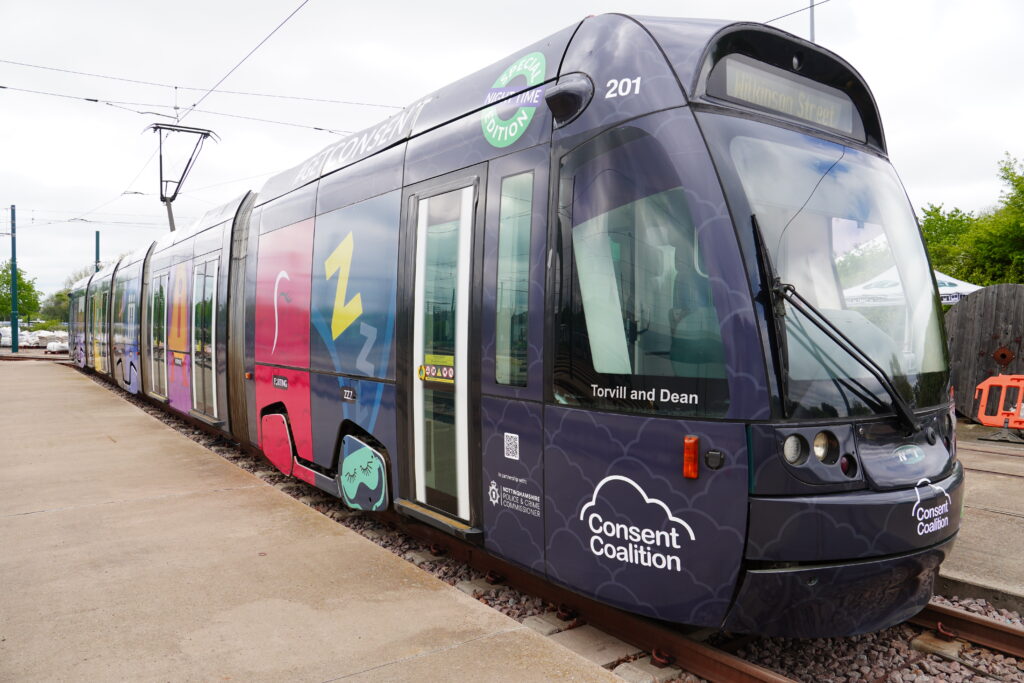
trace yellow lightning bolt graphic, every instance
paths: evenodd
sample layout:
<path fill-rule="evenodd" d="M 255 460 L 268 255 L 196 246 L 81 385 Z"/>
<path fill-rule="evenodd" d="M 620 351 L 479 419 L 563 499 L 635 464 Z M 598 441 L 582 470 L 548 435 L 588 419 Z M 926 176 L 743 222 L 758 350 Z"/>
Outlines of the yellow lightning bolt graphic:
<path fill-rule="evenodd" d="M 352 299 L 346 302 L 346 295 L 354 246 L 353 234 L 349 233 L 325 261 L 326 279 L 330 279 L 334 274 L 338 272 L 338 280 L 332 318 L 332 335 L 335 340 L 362 314 L 361 296 L 357 293 Z"/>

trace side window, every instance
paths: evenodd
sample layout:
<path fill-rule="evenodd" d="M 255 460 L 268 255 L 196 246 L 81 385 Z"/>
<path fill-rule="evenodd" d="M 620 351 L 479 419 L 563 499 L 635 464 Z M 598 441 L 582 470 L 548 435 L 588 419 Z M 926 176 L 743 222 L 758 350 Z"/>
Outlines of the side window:
<path fill-rule="evenodd" d="M 501 184 L 496 303 L 495 381 L 500 384 L 523 387 L 527 386 L 528 313 L 529 289 L 530 242 L 533 184 L 533 173 L 529 172 L 504 178 Z"/>
<path fill-rule="evenodd" d="M 216 416 L 215 385 L 215 364 L 213 338 L 213 333 L 215 322 L 214 295 L 216 284 L 217 261 L 211 260 L 194 266 L 193 273 L 192 357 L 193 377 L 193 409 L 212 417 Z"/>
<path fill-rule="evenodd" d="M 563 158 L 560 180 L 559 216 L 569 271 L 562 298 L 554 386 L 556 401 L 628 411 L 702 415 L 723 415 L 728 407 L 728 391 L 719 313 L 715 307 L 708 270 L 703 260 L 686 193 L 672 162 L 657 139 L 639 128 L 625 126 L 600 135 Z"/>
<path fill-rule="evenodd" d="M 151 348 L 152 380 L 151 388 L 154 393 L 162 396 L 166 396 L 166 371 L 165 367 L 166 357 L 166 291 L 167 275 L 163 274 L 153 279 L 151 310 Z"/>

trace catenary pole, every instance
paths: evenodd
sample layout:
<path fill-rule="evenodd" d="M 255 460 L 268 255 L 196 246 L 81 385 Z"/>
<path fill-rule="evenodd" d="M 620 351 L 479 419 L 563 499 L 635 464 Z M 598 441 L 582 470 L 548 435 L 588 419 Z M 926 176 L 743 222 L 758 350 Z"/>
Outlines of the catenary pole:
<path fill-rule="evenodd" d="M 97 273 L 100 269 L 100 232 L 98 229 L 95 233 L 95 270 Z"/>
<path fill-rule="evenodd" d="M 814 19 L 814 12 L 815 0 L 810 0 L 809 10 L 810 24 L 810 42 L 815 42 Z"/>
<path fill-rule="evenodd" d="M 18 296 L 17 285 L 18 275 L 16 252 L 16 206 L 11 204 L 10 209 L 11 237 L 11 248 L 12 252 L 11 265 L 11 299 L 12 303 L 11 316 L 12 353 L 18 353 L 18 337 L 19 333 L 18 326 Z"/>

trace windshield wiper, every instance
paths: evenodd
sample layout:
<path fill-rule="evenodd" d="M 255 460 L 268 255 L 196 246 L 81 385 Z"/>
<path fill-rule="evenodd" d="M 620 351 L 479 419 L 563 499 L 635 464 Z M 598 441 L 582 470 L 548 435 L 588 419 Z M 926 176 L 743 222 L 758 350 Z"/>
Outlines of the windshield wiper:
<path fill-rule="evenodd" d="M 774 339 L 777 350 L 778 386 L 783 417 L 788 415 L 788 386 L 787 382 L 789 361 L 787 332 L 784 323 L 785 309 L 783 301 L 776 298 L 774 288 L 780 280 L 775 274 L 769 252 L 764 240 L 756 214 L 752 214 L 751 219 L 761 278 L 761 291 L 758 296 L 763 299 L 763 304 L 767 310 L 773 326 Z"/>
<path fill-rule="evenodd" d="M 922 426 L 907 403 L 899 393 L 889 375 L 855 343 L 851 340 L 822 313 L 798 293 L 794 285 L 783 283 L 775 273 L 770 253 L 764 241 L 756 215 L 751 214 L 755 243 L 762 272 L 763 291 L 768 295 L 767 307 L 773 319 L 775 336 L 780 349 L 780 390 L 784 414 L 787 408 L 786 385 L 788 374 L 787 332 L 783 321 L 786 314 L 784 302 L 788 302 L 876 379 L 891 399 L 891 407 L 898 417 L 901 425 L 911 434 L 921 431 Z M 844 385 L 850 388 L 844 380 Z"/>
<path fill-rule="evenodd" d="M 891 399 L 891 407 L 896 414 L 901 425 L 911 434 L 922 430 L 922 425 L 916 418 L 912 410 L 900 394 L 890 376 L 871 358 L 820 311 L 797 292 L 795 286 L 781 282 L 777 277 L 772 286 L 773 295 L 778 299 L 785 300 L 853 359 L 867 370 L 879 383 Z"/>

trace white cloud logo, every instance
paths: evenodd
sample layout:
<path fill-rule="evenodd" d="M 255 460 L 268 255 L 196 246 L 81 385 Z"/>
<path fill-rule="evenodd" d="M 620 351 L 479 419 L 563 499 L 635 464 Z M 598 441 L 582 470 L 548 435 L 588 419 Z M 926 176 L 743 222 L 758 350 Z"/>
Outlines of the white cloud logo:
<path fill-rule="evenodd" d="M 948 515 L 952 504 L 951 497 L 942 487 L 931 483 L 930 479 L 922 478 L 915 486 L 915 492 L 917 499 L 911 511 L 913 517 L 918 521 L 917 534 L 923 536 L 929 533 L 943 529 L 949 525 Z M 943 495 L 946 501 L 930 507 L 922 507 L 921 493 L 922 484 Z"/>
<path fill-rule="evenodd" d="M 590 501 L 582 507 L 579 518 L 592 534 L 589 544 L 590 550 L 594 555 L 630 564 L 682 572 L 682 560 L 676 552 L 682 548 L 680 541 L 688 537 L 690 541 L 695 541 L 695 535 L 690 525 L 680 518 L 673 516 L 668 506 L 661 500 L 649 497 L 640 485 L 629 478 L 619 475 L 605 477 L 596 487 Z M 598 507 L 598 497 L 602 489 L 611 482 L 620 482 L 627 485 L 641 495 L 645 506 L 639 510 L 645 511 L 647 506 L 656 506 L 664 515 L 666 521 L 650 526 L 643 526 L 606 520 Z M 684 534 L 675 526 L 682 527 Z"/>

